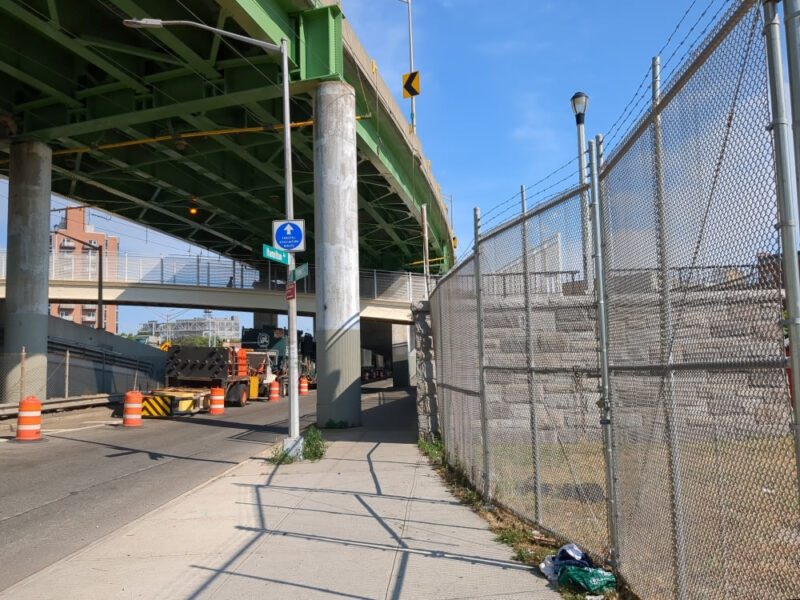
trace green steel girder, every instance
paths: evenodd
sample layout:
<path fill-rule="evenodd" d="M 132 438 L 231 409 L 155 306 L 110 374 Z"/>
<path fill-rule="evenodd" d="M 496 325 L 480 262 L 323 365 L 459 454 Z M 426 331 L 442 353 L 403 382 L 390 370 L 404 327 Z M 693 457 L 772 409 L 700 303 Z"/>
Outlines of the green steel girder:
<path fill-rule="evenodd" d="M 374 115 L 357 123 L 359 232 L 362 263 L 366 268 L 400 268 L 421 256 L 420 205 L 441 206 L 403 132 L 399 132 L 384 106 L 370 106 L 358 66 L 343 53 L 341 9 L 335 5 L 316 7 L 312 0 L 183 0 L 177 4 L 154 0 L 87 0 L 77 12 L 69 0 L 0 0 L 0 107 L 13 117 L 20 131 L 15 138 L 44 140 L 56 149 L 82 147 L 201 130 L 282 123 L 280 59 L 257 49 L 188 27 L 145 31 L 122 28 L 123 18 L 193 19 L 275 43 L 289 39 L 293 121 L 312 118 L 314 88 L 324 80 L 343 80 L 356 90 L 358 115 Z M 253 264 L 260 260 L 260 245 L 270 237 L 269 220 L 283 214 L 283 136 L 278 132 L 192 139 L 181 149 L 166 142 L 54 158 L 54 183 L 56 191 Z M 313 144 L 310 127 L 292 132 L 296 212 L 312 226 L 308 234 L 313 237 Z M 432 256 L 451 256 L 449 229 L 437 209 L 429 210 Z M 201 214 L 189 216 L 188 205 L 194 197 Z"/>
<path fill-rule="evenodd" d="M 157 39 L 174 53 L 176 57 L 182 60 L 194 71 L 201 74 L 205 77 L 211 79 L 219 78 L 220 74 L 214 67 L 196 53 L 179 38 L 168 28 L 150 30 L 150 35 Z M 141 6 L 132 0 L 110 0 L 113 4 L 128 15 L 138 15 L 143 16 L 147 13 Z"/>

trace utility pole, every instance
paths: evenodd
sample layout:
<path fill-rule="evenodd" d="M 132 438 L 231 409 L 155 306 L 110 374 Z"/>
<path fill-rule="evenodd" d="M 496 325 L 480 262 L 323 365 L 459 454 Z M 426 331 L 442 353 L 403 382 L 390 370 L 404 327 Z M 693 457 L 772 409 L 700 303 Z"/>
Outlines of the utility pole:
<path fill-rule="evenodd" d="M 408 19 L 409 41 L 409 51 L 410 67 L 409 72 L 413 73 L 415 69 L 414 68 L 413 40 L 412 11 L 412 0 L 398 0 L 408 5 Z M 415 96 L 411 96 L 411 130 L 413 134 L 416 134 L 416 119 Z"/>

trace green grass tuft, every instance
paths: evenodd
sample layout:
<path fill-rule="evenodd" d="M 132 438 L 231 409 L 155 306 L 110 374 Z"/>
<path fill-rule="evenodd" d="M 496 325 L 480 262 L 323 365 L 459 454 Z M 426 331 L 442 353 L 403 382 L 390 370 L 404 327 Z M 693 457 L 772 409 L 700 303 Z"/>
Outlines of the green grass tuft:
<path fill-rule="evenodd" d="M 322 435 L 321 431 L 312 425 L 305 433 L 303 447 L 303 459 L 308 460 L 315 461 L 323 458 L 326 450 L 326 442 Z"/>
<path fill-rule="evenodd" d="M 441 439 L 437 438 L 432 443 L 421 439 L 417 442 L 419 448 L 434 464 L 441 464 L 444 460 L 444 446 Z"/>
<path fill-rule="evenodd" d="M 267 461 L 275 465 L 290 464 L 296 461 L 295 457 L 293 457 L 288 453 L 280 446 L 276 446 L 273 450 L 272 457 Z"/>

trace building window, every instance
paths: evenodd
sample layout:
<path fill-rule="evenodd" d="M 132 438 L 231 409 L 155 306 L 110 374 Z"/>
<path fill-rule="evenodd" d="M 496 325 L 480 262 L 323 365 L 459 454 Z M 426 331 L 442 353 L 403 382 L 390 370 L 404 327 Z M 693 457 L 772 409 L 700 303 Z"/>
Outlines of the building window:
<path fill-rule="evenodd" d="M 62 319 L 68 320 L 72 320 L 72 311 L 70 310 L 61 309 L 59 312 L 59 317 Z"/>

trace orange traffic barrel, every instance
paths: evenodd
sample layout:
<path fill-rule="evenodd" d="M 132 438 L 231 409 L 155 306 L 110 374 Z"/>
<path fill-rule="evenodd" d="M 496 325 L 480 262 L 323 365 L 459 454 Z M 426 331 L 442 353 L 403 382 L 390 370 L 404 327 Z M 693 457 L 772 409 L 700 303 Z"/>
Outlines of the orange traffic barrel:
<path fill-rule="evenodd" d="M 214 415 L 220 415 L 224 414 L 224 407 L 225 393 L 223 388 L 215 387 L 210 390 L 210 403 L 209 414 Z"/>
<path fill-rule="evenodd" d="M 16 440 L 21 441 L 41 440 L 41 402 L 34 396 L 27 396 L 19 404 L 17 427 Z"/>
<path fill-rule="evenodd" d="M 309 393 L 308 379 L 302 375 L 299 379 L 299 395 L 308 395 Z"/>
<path fill-rule="evenodd" d="M 279 381 L 275 380 L 269 384 L 269 391 L 268 402 L 279 402 L 279 397 L 280 387 L 278 382 Z"/>
<path fill-rule="evenodd" d="M 123 426 L 129 427 L 142 426 L 142 394 L 138 391 L 129 391 L 125 393 L 123 409 Z"/>

